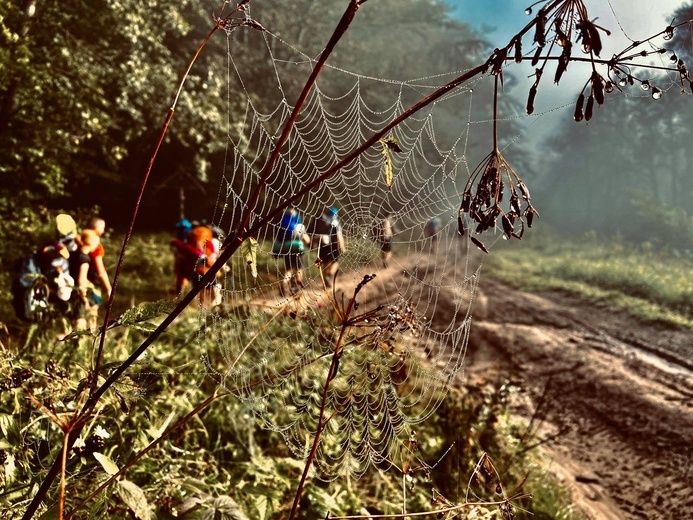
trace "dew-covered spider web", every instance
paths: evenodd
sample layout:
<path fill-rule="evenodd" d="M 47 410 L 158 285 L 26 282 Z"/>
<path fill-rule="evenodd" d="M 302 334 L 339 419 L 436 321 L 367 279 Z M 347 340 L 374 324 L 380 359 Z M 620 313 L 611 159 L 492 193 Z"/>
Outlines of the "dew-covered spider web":
<path fill-rule="evenodd" d="M 321 478 L 332 479 L 347 473 L 359 478 L 369 467 L 387 468 L 417 425 L 434 413 L 463 367 L 482 256 L 458 230 L 459 197 L 476 163 L 484 156 L 476 145 L 487 145 L 490 136 L 489 97 L 475 92 L 478 83 L 470 83 L 446 95 L 391 130 L 379 141 L 332 176 L 289 204 L 295 215 L 281 215 L 257 232 L 256 260 L 249 262 L 241 247 L 220 279 L 221 305 L 201 312 L 207 338 L 212 335 L 216 346 L 204 355 L 210 374 L 238 396 L 265 427 L 280 433 L 296 457 L 307 458 L 317 431 L 322 435 L 314 459 Z M 311 92 L 252 212 L 248 228 L 288 201 L 417 101 L 462 72 L 405 81 L 379 79 L 328 65 Z M 230 110 L 224 173 L 213 223 L 227 234 L 234 231 L 248 208 L 249 198 L 316 60 L 266 31 L 262 33 L 263 61 L 248 64 L 233 51 L 239 41 L 229 38 L 228 71 Z M 336 276 L 330 274 L 329 249 L 339 247 L 339 233 L 344 243 Z M 266 86 L 248 84 L 250 67 L 265 67 Z"/>

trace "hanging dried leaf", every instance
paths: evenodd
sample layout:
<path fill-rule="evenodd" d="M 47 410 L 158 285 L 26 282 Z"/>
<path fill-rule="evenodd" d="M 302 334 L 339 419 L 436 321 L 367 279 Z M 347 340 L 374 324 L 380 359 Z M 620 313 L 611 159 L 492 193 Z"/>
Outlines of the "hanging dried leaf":
<path fill-rule="evenodd" d="M 522 51 L 521 39 L 518 38 L 515 43 L 514 49 L 515 51 L 514 59 L 516 63 L 521 63 L 523 58 Z"/>
<path fill-rule="evenodd" d="M 458 216 L 458 233 L 460 236 L 464 236 L 465 234 L 465 229 L 464 222 L 461 216 Z"/>
<path fill-rule="evenodd" d="M 382 154 L 384 156 L 383 167 L 383 172 L 386 184 L 389 190 L 392 187 L 394 180 L 391 152 L 400 152 L 402 151 L 399 145 L 399 141 L 393 137 L 389 137 L 379 140 L 383 147 Z"/>
<path fill-rule="evenodd" d="M 594 94 L 595 100 L 599 106 L 603 105 L 604 101 L 604 86 L 603 79 L 598 73 L 594 72 L 592 79 L 592 89 Z"/>
<path fill-rule="evenodd" d="M 470 239 L 475 246 L 483 252 L 487 254 L 490 252 L 487 249 L 481 241 L 474 237 L 470 237 Z"/>
<path fill-rule="evenodd" d="M 530 115 L 534 112 L 534 103 L 537 92 L 537 89 L 536 84 L 530 88 L 529 93 L 526 110 L 527 114 Z"/>
<path fill-rule="evenodd" d="M 594 100 L 594 96 L 590 95 L 587 100 L 585 112 L 585 119 L 586 121 L 590 121 L 592 117 L 593 113 Z"/>
<path fill-rule="evenodd" d="M 584 117 L 583 108 L 585 100 L 585 97 L 584 93 L 581 93 L 578 98 L 575 109 L 574 116 L 574 121 L 578 122 L 582 121 Z"/>
<path fill-rule="evenodd" d="M 244 259 L 247 264 L 250 268 L 252 277 L 256 279 L 258 274 L 257 267 L 257 255 L 258 243 L 256 239 L 252 237 L 248 237 L 241 245 L 241 251 Z"/>

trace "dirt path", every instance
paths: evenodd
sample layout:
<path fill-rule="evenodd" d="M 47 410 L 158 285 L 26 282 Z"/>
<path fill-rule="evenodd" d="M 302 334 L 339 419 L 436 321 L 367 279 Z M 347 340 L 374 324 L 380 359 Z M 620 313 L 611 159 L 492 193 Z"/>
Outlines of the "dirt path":
<path fill-rule="evenodd" d="M 509 378 L 525 390 L 513 411 L 528 419 L 535 413 L 541 425 L 539 436 L 545 439 L 555 437 L 542 446 L 554 462 L 552 469 L 572 491 L 575 502 L 588 518 L 600 520 L 637 520 L 693 519 L 693 333 L 643 324 L 626 314 L 598 308 L 566 294 L 554 293 L 536 295 L 513 289 L 482 274 L 473 314 L 473 322 L 464 370 L 460 377 L 460 383 Z M 402 279 L 436 277 L 436 271 L 421 264 L 409 265 L 405 262 L 387 270 L 376 269 L 380 283 L 369 285 L 368 291 L 377 290 L 369 297 L 376 301 L 384 296 L 391 299 L 407 284 Z M 431 326 L 443 329 L 453 320 L 464 319 L 453 302 L 459 299 L 458 273 L 450 271 L 433 282 L 441 288 Z"/>
<path fill-rule="evenodd" d="M 553 469 L 572 490 L 577 503 L 591 519 L 674 519 L 693 518 L 693 379 L 690 369 L 693 358 L 693 333 L 673 331 L 639 323 L 629 316 L 593 307 L 575 298 L 556 293 L 535 295 L 515 290 L 486 277 L 480 284 L 481 290 L 468 350 L 467 373 L 471 379 L 507 376 L 518 382 L 527 390 L 525 403 L 517 403 L 517 412 L 527 417 L 534 413 L 544 394 L 544 404 L 538 412 L 545 419 L 541 433 L 544 437 L 563 432 L 546 447 L 555 462 Z"/>
<path fill-rule="evenodd" d="M 553 461 L 552 470 L 572 490 L 574 501 L 588 518 L 598 520 L 640 520 L 693 519 L 693 333 L 643 324 L 628 315 L 603 309 L 562 293 L 532 294 L 513 289 L 482 274 L 474 306 L 473 321 L 464 369 L 458 376 L 461 383 L 509 379 L 525 390 L 514 404 L 514 412 L 541 425 L 538 433 L 541 439 L 552 439 L 541 446 Z M 433 329 L 442 330 L 465 317 L 458 304 L 466 296 L 460 293 L 460 272 L 436 270 L 434 257 L 427 266 L 420 261 L 411 265 L 399 259 L 387 269 L 372 268 L 379 277 L 360 294 L 358 299 L 373 302 L 394 301 L 399 294 L 419 303 L 419 311 L 430 316 Z M 429 315 L 431 304 L 416 287 L 428 285 L 439 287 L 433 315 Z M 339 284 L 348 298 L 359 280 L 346 274 Z M 307 290 L 308 304 L 321 303 L 320 291 Z"/>

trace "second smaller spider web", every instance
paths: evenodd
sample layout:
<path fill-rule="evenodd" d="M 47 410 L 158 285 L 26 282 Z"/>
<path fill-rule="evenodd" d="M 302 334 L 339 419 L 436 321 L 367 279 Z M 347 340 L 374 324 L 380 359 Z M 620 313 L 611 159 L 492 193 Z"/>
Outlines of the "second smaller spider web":
<path fill-rule="evenodd" d="M 272 251 L 281 227 L 279 222 L 272 222 L 257 234 L 257 278 L 240 255 L 233 257 L 223 278 L 223 305 L 200 313 L 206 339 L 217 345 L 204 356 L 211 375 L 236 394 L 265 427 L 280 433 L 296 457 L 308 458 L 316 434 L 321 436 L 314 461 L 322 479 L 333 479 L 347 472 L 358 478 L 371 467 L 386 468 L 413 426 L 427 419 L 437 409 L 463 365 L 481 260 L 470 252 L 468 240 L 457 235 L 457 213 L 460 192 L 467 180 L 473 91 L 464 89 L 451 94 L 394 128 L 387 137 L 398 146 L 393 150 L 382 140 L 291 205 L 301 217 L 306 230 L 331 207 L 339 211 L 333 225 L 341 230 L 346 248 L 339 258 L 339 272 L 333 279 L 315 262 L 320 241 L 314 236 L 303 252 L 300 286 L 296 274 L 287 278 L 286 254 Z M 250 226 L 286 202 L 396 118 L 415 100 L 433 90 L 434 79 L 444 83 L 444 77 L 405 82 L 385 81 L 330 67 L 307 98 L 251 215 Z M 229 92 L 244 92 L 244 119 L 229 124 L 227 162 L 214 224 L 230 233 L 247 208 L 248 195 L 261 180 L 262 172 L 280 132 L 292 110 L 292 82 L 297 69 L 309 73 L 313 60 L 265 33 L 269 67 L 278 95 L 273 104 L 265 99 L 261 106 L 244 77 L 244 65 L 229 54 Z M 392 228 L 392 258 L 387 257 L 378 232 L 387 222 Z M 391 186 L 384 172 L 388 160 L 392 169 Z"/>

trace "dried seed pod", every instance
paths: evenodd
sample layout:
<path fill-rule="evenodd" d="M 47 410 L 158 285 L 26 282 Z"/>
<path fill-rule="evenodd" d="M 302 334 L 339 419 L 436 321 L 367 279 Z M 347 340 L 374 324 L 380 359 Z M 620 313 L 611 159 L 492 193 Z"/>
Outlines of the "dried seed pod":
<path fill-rule="evenodd" d="M 604 85 L 603 80 L 599 74 L 593 73 L 592 87 L 596 103 L 601 106 L 604 102 Z"/>
<path fill-rule="evenodd" d="M 536 84 L 530 88 L 529 93 L 526 109 L 527 114 L 530 115 L 534 112 L 534 101 L 537 93 L 537 89 Z"/>
<path fill-rule="evenodd" d="M 562 54 L 559 58 L 555 74 L 554 81 L 555 84 L 559 84 L 561 78 L 563 74 L 567 69 L 567 66 L 569 62 L 569 58 L 567 58 Z"/>
<path fill-rule="evenodd" d="M 521 39 L 518 38 L 515 42 L 514 50 L 515 49 L 514 59 L 516 63 L 521 63 L 523 58 L 522 51 L 521 43 Z"/>
<path fill-rule="evenodd" d="M 588 98 L 587 100 L 585 112 L 585 119 L 587 122 L 591 120 L 593 113 L 594 100 L 594 96 L 591 94 Z"/>
<path fill-rule="evenodd" d="M 475 246 L 483 252 L 488 254 L 489 252 L 482 242 L 474 237 L 473 236 L 469 238 Z"/>
<path fill-rule="evenodd" d="M 576 122 L 580 122 L 584 119 L 583 109 L 585 98 L 584 93 L 581 93 L 578 98 L 577 101 L 574 113 L 574 119 Z"/>
<path fill-rule="evenodd" d="M 503 229 L 506 236 L 509 238 L 512 236 L 514 229 L 513 230 L 513 225 L 511 221 L 507 215 L 503 215 L 501 220 Z"/>
<path fill-rule="evenodd" d="M 511 195 L 510 204 L 516 214 L 520 215 L 521 213 L 519 199 L 516 192 L 513 191 L 513 194 Z"/>
<path fill-rule="evenodd" d="M 458 215 L 458 220 L 457 218 L 458 224 L 458 233 L 460 236 L 464 236 L 465 234 L 465 229 L 464 222 L 462 217 Z"/>
<path fill-rule="evenodd" d="M 468 189 L 463 195 L 461 204 L 460 211 L 465 213 L 469 212 L 471 204 L 472 198 L 471 193 Z"/>
<path fill-rule="evenodd" d="M 546 18 L 542 10 L 540 10 L 536 18 L 535 30 L 534 41 L 538 47 L 544 47 L 546 43 Z"/>
<path fill-rule="evenodd" d="M 532 59 L 531 64 L 533 67 L 537 65 L 539 61 L 541 55 L 542 49 L 543 51 L 542 47 L 538 47 Z"/>

